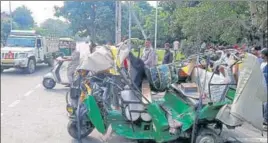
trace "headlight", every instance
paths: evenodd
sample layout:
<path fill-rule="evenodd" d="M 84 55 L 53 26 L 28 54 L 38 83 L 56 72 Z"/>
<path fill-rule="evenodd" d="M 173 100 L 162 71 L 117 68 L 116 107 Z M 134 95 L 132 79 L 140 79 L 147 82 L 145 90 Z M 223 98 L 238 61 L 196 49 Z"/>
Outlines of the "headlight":
<path fill-rule="evenodd" d="M 28 54 L 29 53 L 19 53 L 18 57 L 19 59 L 22 58 L 27 58 Z"/>
<path fill-rule="evenodd" d="M 74 108 L 70 105 L 68 104 L 66 108 L 68 113 L 72 115 L 74 112 Z"/>

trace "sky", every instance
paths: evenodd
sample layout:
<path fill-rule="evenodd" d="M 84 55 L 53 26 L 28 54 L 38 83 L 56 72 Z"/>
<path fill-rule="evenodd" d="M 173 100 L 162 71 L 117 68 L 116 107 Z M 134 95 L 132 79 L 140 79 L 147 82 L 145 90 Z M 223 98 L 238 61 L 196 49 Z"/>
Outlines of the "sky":
<path fill-rule="evenodd" d="M 34 19 L 35 22 L 39 25 L 47 19 L 50 18 L 56 19 L 58 18 L 54 16 L 54 6 L 63 6 L 63 1 L 11 1 L 11 11 L 13 11 L 18 7 L 25 5 L 26 7 L 32 11 L 32 15 Z M 9 1 L 1 1 L 1 12 L 3 12 L 4 11 L 9 13 Z M 155 6 L 156 2 L 154 1 L 149 1 L 149 3 L 153 6 Z"/>

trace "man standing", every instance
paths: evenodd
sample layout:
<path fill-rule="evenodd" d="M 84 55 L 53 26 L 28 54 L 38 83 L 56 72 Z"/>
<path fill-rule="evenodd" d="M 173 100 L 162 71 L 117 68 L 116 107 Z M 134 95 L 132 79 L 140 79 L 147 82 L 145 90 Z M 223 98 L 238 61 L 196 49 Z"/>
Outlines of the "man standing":
<path fill-rule="evenodd" d="M 92 40 L 89 46 L 89 53 L 91 54 L 96 50 L 96 46 L 97 46 Z"/>
<path fill-rule="evenodd" d="M 67 59 L 67 57 L 62 60 L 63 61 L 70 61 L 70 63 L 68 65 L 67 70 L 67 74 L 69 82 L 69 85 L 67 86 L 71 86 L 70 85 L 73 81 L 73 76 L 75 72 L 77 67 L 79 66 L 80 62 L 80 52 L 76 50 L 76 46 L 75 46 L 71 48 L 72 52 L 72 53 L 71 57 L 68 57 Z"/>
<path fill-rule="evenodd" d="M 143 55 L 141 59 L 142 59 L 145 65 L 145 66 L 149 68 L 157 65 L 157 56 L 153 48 L 152 47 L 150 39 L 147 39 L 145 42 L 145 48 L 143 52 Z"/>
<path fill-rule="evenodd" d="M 171 51 L 170 50 L 170 44 L 169 43 L 165 43 L 165 54 L 163 59 L 162 64 L 167 64 L 172 63 L 173 59 L 173 55 Z"/>
<path fill-rule="evenodd" d="M 179 46 L 180 44 L 178 39 L 177 37 L 173 43 L 173 47 L 175 52 L 175 61 L 177 58 L 177 54 L 180 47 Z"/>
<path fill-rule="evenodd" d="M 264 75 L 265 81 L 265 85 L 268 89 L 268 67 L 267 63 L 268 59 L 268 49 L 266 48 L 264 48 L 261 52 L 261 56 L 263 59 L 263 61 L 261 65 L 261 69 Z M 267 130 L 268 118 L 268 108 L 267 103 L 266 101 L 263 105 L 263 112 L 264 120 L 263 124 L 264 126 L 264 130 Z"/>
<path fill-rule="evenodd" d="M 174 50 L 179 50 L 179 44 L 180 44 L 177 38 L 176 38 L 174 42 L 173 41 L 173 46 Z"/>
<path fill-rule="evenodd" d="M 259 46 L 255 46 L 251 49 L 251 53 L 257 57 L 260 63 L 264 62 L 263 61 L 262 57 L 261 59 L 261 54 L 260 53 L 261 47 Z"/>
<path fill-rule="evenodd" d="M 203 41 L 201 46 L 201 50 L 203 53 L 206 49 L 206 43 L 207 42 Z"/>

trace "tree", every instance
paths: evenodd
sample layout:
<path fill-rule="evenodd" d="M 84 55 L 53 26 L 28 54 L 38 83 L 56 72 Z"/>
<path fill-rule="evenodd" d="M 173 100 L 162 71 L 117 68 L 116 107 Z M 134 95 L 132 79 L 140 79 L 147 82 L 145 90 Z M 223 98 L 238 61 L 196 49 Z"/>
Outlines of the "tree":
<path fill-rule="evenodd" d="M 18 28 L 23 29 L 29 29 L 33 28 L 34 24 L 34 19 L 33 21 L 32 13 L 27 7 L 23 6 L 21 7 L 19 7 L 15 9 L 12 13 L 13 18 L 14 22 L 16 22 L 18 24 Z"/>
<path fill-rule="evenodd" d="M 67 1 L 69 2 L 64 2 L 64 7 L 55 7 L 56 12 L 55 15 L 59 17 L 62 16 L 69 21 L 71 25 L 71 29 L 73 30 L 74 34 L 79 33 L 83 36 L 91 36 L 91 38 L 96 40 L 97 42 L 102 43 L 106 41 L 110 41 L 115 42 L 115 1 L 109 1 L 87 2 L 73 2 Z M 146 15 L 151 15 L 152 7 L 146 2 L 136 2 L 133 7 L 133 12 L 138 13 L 137 16 L 142 25 L 144 25 L 146 20 Z M 122 3 L 122 35 L 124 36 L 128 34 L 128 12 L 129 12 L 127 3 Z M 143 38 L 141 32 L 133 18 L 132 21 L 132 37 Z"/>
<path fill-rule="evenodd" d="M 244 24 L 247 28 L 248 30 L 248 38 L 251 44 L 262 45 L 260 46 L 267 47 L 268 45 L 268 23 L 267 10 L 268 6 L 268 2 L 262 1 L 257 1 L 255 2 L 251 1 L 247 4 L 249 4 L 250 15 L 250 19 L 251 21 Z"/>
<path fill-rule="evenodd" d="M 74 33 L 76 33 L 81 32 L 82 36 L 86 36 L 90 35 L 93 40 L 100 41 L 105 38 L 107 40 L 114 41 L 114 34 L 115 22 L 114 24 L 115 16 L 115 2 L 113 1 L 105 1 L 83 2 L 79 2 L 65 1 L 63 7 L 55 7 L 56 12 L 55 15 L 59 17 L 62 16 L 68 20 L 71 24 L 71 27 Z"/>
<path fill-rule="evenodd" d="M 67 22 L 63 22 L 63 21 L 56 19 L 58 20 L 52 19 L 47 19 L 47 20 L 42 23 L 41 23 L 40 27 L 36 29 L 40 34 L 44 36 L 67 37 L 71 36 L 72 34 L 71 35 L 72 31 L 69 28 L 69 24 Z"/>
<path fill-rule="evenodd" d="M 9 15 L 4 12 L 2 12 L 1 15 L 1 42 L 4 43 L 5 43 L 6 40 L 11 30 L 11 24 L 10 26 L 11 20 L 10 15 Z M 13 21 L 12 26 L 13 24 L 13 28 L 17 28 L 18 27 L 16 23 Z"/>
<path fill-rule="evenodd" d="M 140 24 L 146 35 L 150 37 L 151 29 L 146 28 L 146 26 L 145 25 L 149 15 L 149 18 L 152 14 L 153 10 L 152 6 L 150 6 L 148 2 L 144 1 L 137 1 L 139 2 L 135 2 L 132 6 L 132 10 L 135 15 L 137 18 Z M 142 34 L 141 30 L 134 18 L 133 16 L 132 21 L 132 37 L 135 37 L 140 39 L 144 39 L 144 38 Z M 127 20 L 129 18 L 128 15 L 126 16 Z"/>
<path fill-rule="evenodd" d="M 235 7 L 229 2 L 218 2 L 202 1 L 198 6 L 194 7 L 183 7 L 176 9 L 175 16 L 176 21 L 175 21 L 174 25 L 181 25 L 183 34 L 189 39 L 195 41 L 199 40 L 199 42 L 202 40 L 207 40 L 214 43 L 225 43 L 234 44 L 239 42 L 245 35 L 245 30 L 241 22 L 248 18 L 246 15 L 242 15 L 241 11 L 247 11 L 247 6 L 246 8 L 247 2 L 236 2 L 234 3 L 241 6 Z"/>

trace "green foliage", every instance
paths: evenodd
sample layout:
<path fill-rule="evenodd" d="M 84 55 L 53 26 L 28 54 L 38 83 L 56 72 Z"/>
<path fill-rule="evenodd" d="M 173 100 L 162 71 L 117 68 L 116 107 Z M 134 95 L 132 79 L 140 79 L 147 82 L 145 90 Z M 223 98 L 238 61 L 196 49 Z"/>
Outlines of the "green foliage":
<path fill-rule="evenodd" d="M 11 24 L 10 26 L 11 22 L 10 15 L 7 14 L 3 12 L 2 14 L 1 12 L 1 43 L 5 43 L 6 40 L 9 34 L 11 29 Z M 12 24 L 14 29 L 18 28 L 18 26 L 13 20 L 13 23 Z"/>
<path fill-rule="evenodd" d="M 157 47 L 162 47 L 167 42 L 172 43 L 177 37 L 180 41 L 184 41 L 183 51 L 185 55 L 195 52 L 198 47 L 201 43 L 201 41 L 205 41 L 216 44 L 233 44 L 245 42 L 253 43 L 254 39 L 262 40 L 263 41 L 267 40 L 267 2 L 230 1 L 160 1 L 158 12 L 157 43 Z M 80 35 L 87 36 L 89 35 L 99 43 L 104 43 L 108 41 L 114 41 L 115 33 L 115 1 L 103 1 L 99 2 L 95 1 L 84 2 L 76 1 L 77 2 L 65 1 L 63 7 L 56 7 L 56 16 L 62 16 L 70 22 L 70 28 L 75 34 L 79 33 Z M 146 34 L 153 42 L 155 33 L 155 10 L 148 2 L 142 1 L 134 2 L 132 8 Z M 122 24 L 121 31 L 123 37 L 128 35 L 128 7 L 127 2 L 122 2 Z M 141 31 L 133 17 L 132 18 L 132 37 L 144 39 Z"/>
<path fill-rule="evenodd" d="M 32 29 L 34 25 L 34 20 L 32 16 L 32 13 L 27 7 L 23 6 L 21 7 L 19 7 L 15 9 L 12 13 L 13 18 L 14 22 L 18 24 L 18 28 L 21 29 Z"/>
<path fill-rule="evenodd" d="M 59 17 L 61 16 L 67 19 L 71 24 L 70 28 L 73 30 L 74 34 L 80 33 L 80 36 L 91 36 L 91 38 L 96 40 L 97 42 L 102 43 L 109 41 L 114 42 L 115 38 L 115 1 L 81 2 L 77 2 L 65 1 L 63 7 L 55 7 L 55 11 L 56 11 L 55 15 Z M 147 18 L 144 16 L 151 14 L 153 8 L 146 2 L 142 1 L 134 3 L 133 9 L 137 15 L 138 18 L 143 26 Z M 121 29 L 122 33 L 122 37 L 127 36 L 128 34 L 128 7 L 127 3 L 122 3 L 122 25 Z M 140 30 L 134 20 L 132 22 L 132 36 L 137 38 L 144 39 Z"/>
<path fill-rule="evenodd" d="M 103 39 L 111 41 L 113 41 L 112 37 L 114 37 L 114 33 L 115 9 L 115 2 L 113 1 L 95 1 L 89 2 L 79 1 L 65 1 L 63 7 L 55 7 L 56 12 L 55 15 L 59 17 L 62 16 L 68 20 L 71 24 L 71 29 L 73 30 L 74 34 L 80 32 L 82 36 L 86 36 L 90 35 L 93 40 L 102 41 Z"/>
<path fill-rule="evenodd" d="M 10 19 L 5 19 L 1 18 L 1 43 L 5 41 L 7 39 L 8 35 L 10 32 L 11 28 L 10 23 Z"/>
<path fill-rule="evenodd" d="M 158 56 L 158 63 L 161 64 L 163 60 L 165 52 L 165 50 L 163 49 L 160 49 L 156 50 L 156 52 Z M 179 53 L 176 53 L 176 60 L 180 60 L 185 58 L 185 57 L 181 52 L 177 52 Z M 138 54 L 139 50 L 135 49 L 133 49 L 132 52 L 137 58 Z M 140 56 L 142 56 L 142 51 L 143 53 L 144 48 L 141 48 L 140 51 Z M 173 54 L 174 56 L 175 54 L 174 50 L 173 52 L 172 50 Z"/>
<path fill-rule="evenodd" d="M 229 2 L 221 2 L 219 1 L 215 2 L 207 1 L 203 1 L 196 7 L 183 7 L 176 9 L 175 13 L 176 15 L 175 19 L 175 24 L 182 26 L 182 31 L 187 39 L 194 40 L 200 40 L 198 41 L 205 40 L 210 41 L 214 43 L 221 43 L 225 42 L 226 43 L 233 44 L 237 43 L 239 38 L 243 37 L 243 26 L 239 22 L 238 15 L 238 11 L 232 7 Z M 248 3 L 244 2 L 243 4 L 245 5 Z"/>
<path fill-rule="evenodd" d="M 72 34 L 70 29 L 69 28 L 69 24 L 66 22 L 64 22 L 60 20 L 51 19 L 47 19 L 47 20 L 43 22 L 40 26 L 35 29 L 39 34 L 44 36 L 61 37 L 70 37 Z"/>

